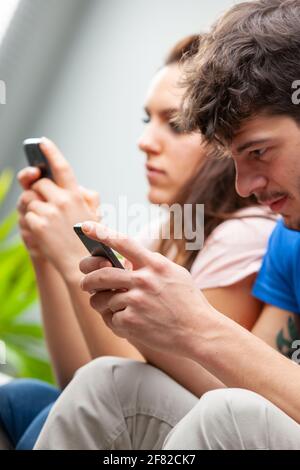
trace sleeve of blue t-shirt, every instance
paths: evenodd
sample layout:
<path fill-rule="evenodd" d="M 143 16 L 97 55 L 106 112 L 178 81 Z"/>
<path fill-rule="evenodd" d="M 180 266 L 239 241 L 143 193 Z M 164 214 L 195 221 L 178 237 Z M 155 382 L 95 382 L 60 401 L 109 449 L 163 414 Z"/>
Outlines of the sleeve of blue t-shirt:
<path fill-rule="evenodd" d="M 288 230 L 284 225 L 281 219 L 277 224 L 269 240 L 268 248 L 266 253 L 259 273 L 252 292 L 254 296 L 264 302 L 295 313 L 300 313 L 299 304 L 297 300 L 295 288 L 295 281 L 294 260 L 298 258 L 297 254 L 299 250 L 300 242 L 300 233 L 292 230 Z"/>

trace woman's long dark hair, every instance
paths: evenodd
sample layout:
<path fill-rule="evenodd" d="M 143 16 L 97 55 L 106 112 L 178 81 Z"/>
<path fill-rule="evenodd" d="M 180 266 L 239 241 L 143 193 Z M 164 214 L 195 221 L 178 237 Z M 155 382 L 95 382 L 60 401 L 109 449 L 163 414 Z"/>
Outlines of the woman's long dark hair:
<path fill-rule="evenodd" d="M 197 173 L 181 190 L 177 197 L 176 202 L 181 205 L 191 204 L 193 208 L 192 212 L 193 216 L 192 225 L 193 231 L 196 227 L 196 208 L 197 204 L 204 204 L 205 210 L 204 233 L 204 241 L 219 224 L 226 220 L 238 217 L 234 214 L 240 209 L 258 205 L 254 196 L 242 198 L 238 195 L 235 189 L 235 169 L 233 160 L 220 154 L 218 149 L 211 149 L 211 154 L 206 157 L 204 163 L 201 163 Z M 171 248 L 175 246 L 177 250 L 174 261 L 190 270 L 199 250 L 186 250 L 185 246 L 188 241 L 184 238 L 179 240 L 174 238 L 175 215 L 171 211 L 169 220 L 170 228 L 170 239 L 163 238 L 163 227 L 157 251 L 166 256 Z M 193 35 L 180 41 L 170 52 L 165 62 L 165 65 L 179 64 L 188 59 L 196 53 L 203 36 Z M 182 233 L 184 234 L 184 226 Z"/>

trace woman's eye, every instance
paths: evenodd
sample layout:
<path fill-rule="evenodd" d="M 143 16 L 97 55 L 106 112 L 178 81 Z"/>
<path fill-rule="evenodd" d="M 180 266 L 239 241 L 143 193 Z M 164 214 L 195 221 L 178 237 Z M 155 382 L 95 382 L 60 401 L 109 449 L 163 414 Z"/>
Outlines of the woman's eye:
<path fill-rule="evenodd" d="M 150 116 L 144 116 L 146 117 L 142 118 L 142 122 L 145 124 L 148 124 L 150 121 Z"/>
<path fill-rule="evenodd" d="M 182 134 L 184 132 L 182 128 L 181 128 L 179 124 L 176 123 L 176 121 L 170 120 L 168 123 L 169 126 L 173 133 L 178 134 Z"/>

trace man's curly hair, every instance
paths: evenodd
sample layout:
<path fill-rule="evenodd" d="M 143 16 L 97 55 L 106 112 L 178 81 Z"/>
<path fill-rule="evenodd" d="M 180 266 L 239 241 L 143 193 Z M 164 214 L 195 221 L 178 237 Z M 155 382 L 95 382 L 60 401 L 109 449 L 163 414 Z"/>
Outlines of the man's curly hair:
<path fill-rule="evenodd" d="M 183 103 L 182 112 L 178 119 L 183 127 L 188 131 L 200 130 L 207 142 L 217 142 L 227 146 L 231 141 L 244 120 L 259 113 L 274 115 L 288 115 L 300 123 L 300 107 L 292 102 L 292 85 L 295 80 L 300 80 L 300 0 L 260 0 L 244 2 L 236 5 L 217 21 L 210 32 L 202 42 L 197 54 L 187 63 L 184 84 L 187 88 Z"/>

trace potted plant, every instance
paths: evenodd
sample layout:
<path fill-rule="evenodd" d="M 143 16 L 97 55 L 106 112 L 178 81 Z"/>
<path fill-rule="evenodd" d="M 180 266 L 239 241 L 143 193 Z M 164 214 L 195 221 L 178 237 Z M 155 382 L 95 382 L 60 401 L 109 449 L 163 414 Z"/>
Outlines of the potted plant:
<path fill-rule="evenodd" d="M 0 339 L 1 343 L 0 372 L 15 377 L 31 377 L 53 382 L 53 377 L 47 355 L 43 337 L 43 331 L 39 322 L 28 318 L 28 311 L 33 307 L 37 300 L 37 291 L 34 274 L 27 251 L 16 231 L 18 214 L 15 209 L 0 221 Z M 0 208 L 12 184 L 13 176 L 12 170 L 6 169 L 0 173 Z"/>

